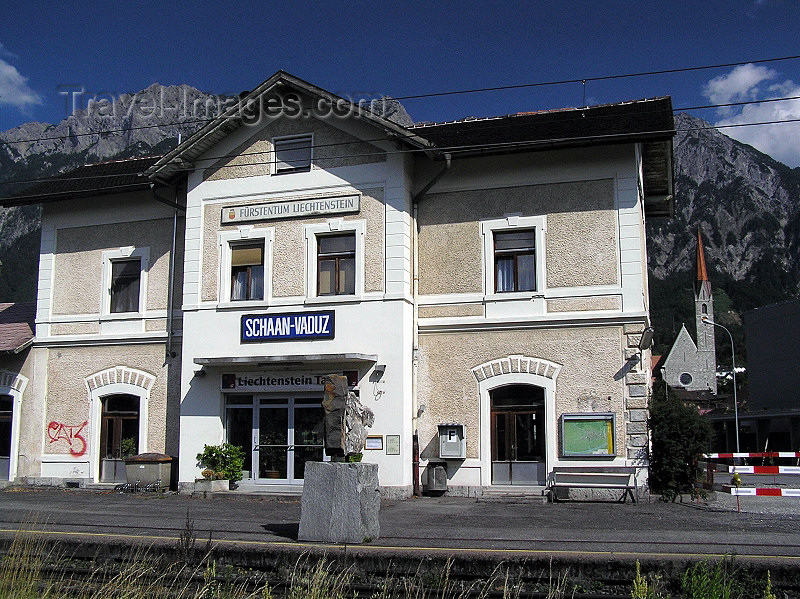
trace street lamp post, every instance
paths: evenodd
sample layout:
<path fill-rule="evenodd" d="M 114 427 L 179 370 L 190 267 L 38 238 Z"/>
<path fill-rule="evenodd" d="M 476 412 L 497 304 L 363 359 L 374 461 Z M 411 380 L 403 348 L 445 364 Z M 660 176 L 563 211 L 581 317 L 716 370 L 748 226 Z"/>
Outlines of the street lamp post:
<path fill-rule="evenodd" d="M 740 453 L 739 432 L 738 407 L 737 397 L 736 376 L 735 349 L 732 335 L 728 328 L 709 319 L 708 316 L 704 316 L 700 319 L 706 324 L 716 326 L 726 331 L 729 337 L 731 343 L 732 355 L 733 381 L 734 410 L 735 422 L 736 453 Z"/>

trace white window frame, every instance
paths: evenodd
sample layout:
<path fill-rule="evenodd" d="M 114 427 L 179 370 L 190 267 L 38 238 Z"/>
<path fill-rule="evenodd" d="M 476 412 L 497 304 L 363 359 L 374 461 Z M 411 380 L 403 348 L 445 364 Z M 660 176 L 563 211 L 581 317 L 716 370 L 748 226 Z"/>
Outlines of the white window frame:
<path fill-rule="evenodd" d="M 276 137 L 272 139 L 272 161 L 273 168 L 270 169 L 272 175 L 284 175 L 294 173 L 310 172 L 314 161 L 314 137 L 313 133 L 305 133 L 296 135 Z M 279 164 L 277 154 L 278 149 L 277 146 L 282 142 L 289 142 L 307 138 L 310 144 L 309 161 L 308 167 L 298 168 L 294 168 L 279 170 L 278 166 Z"/>
<path fill-rule="evenodd" d="M 356 301 L 361 299 L 364 293 L 365 265 L 365 242 L 366 220 L 346 220 L 339 219 L 329 219 L 326 223 L 305 225 L 304 232 L 306 243 L 306 303 L 326 303 Z M 355 287 L 353 295 L 334 295 L 318 296 L 317 282 L 318 278 L 317 268 L 318 236 L 340 234 L 349 232 L 355 232 Z"/>
<path fill-rule="evenodd" d="M 242 225 L 235 230 L 222 232 L 218 234 L 220 272 L 219 273 L 219 302 L 227 306 L 251 306 L 255 304 L 262 305 L 269 302 L 272 295 L 272 249 L 274 241 L 274 228 L 257 228 L 250 225 Z M 249 300 L 231 300 L 231 269 L 232 247 L 240 243 L 257 242 L 263 243 L 264 268 L 264 294 L 263 299 Z"/>
<path fill-rule="evenodd" d="M 545 292 L 546 278 L 545 247 L 546 227 L 546 216 L 522 216 L 518 214 L 506 214 L 502 218 L 484 220 L 480 222 L 480 228 L 483 244 L 483 275 L 484 296 L 497 300 L 537 297 L 543 297 Z M 495 232 L 511 231 L 517 229 L 535 230 L 535 241 L 536 291 L 520 291 L 496 293 L 495 288 L 495 251 L 494 236 Z"/>
<path fill-rule="evenodd" d="M 108 320 L 119 319 L 142 318 L 146 311 L 149 264 L 149 247 L 137 248 L 133 246 L 127 246 L 116 249 L 104 251 L 102 255 L 103 261 L 101 317 Z M 139 257 L 140 263 L 139 299 L 137 312 L 111 312 L 112 266 L 114 262 L 134 259 Z"/>

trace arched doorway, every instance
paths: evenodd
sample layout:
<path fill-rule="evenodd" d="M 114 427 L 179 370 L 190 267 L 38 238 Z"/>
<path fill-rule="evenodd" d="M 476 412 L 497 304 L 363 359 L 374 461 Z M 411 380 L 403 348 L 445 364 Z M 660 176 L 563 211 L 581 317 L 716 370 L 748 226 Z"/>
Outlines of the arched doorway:
<path fill-rule="evenodd" d="M 549 470 L 556 461 L 556 415 L 555 404 L 556 382 L 562 366 L 546 359 L 519 355 L 509 355 L 475 366 L 472 371 L 478 384 L 480 403 L 480 446 L 481 482 L 482 486 L 499 485 L 545 485 Z"/>
<path fill-rule="evenodd" d="M 89 449 L 90 473 L 95 482 L 105 481 L 112 482 L 123 476 L 125 470 L 121 461 L 123 456 L 131 451 L 141 453 L 148 451 L 148 408 L 150 393 L 156 377 L 143 371 L 122 366 L 118 366 L 95 373 L 85 379 L 90 398 Z"/>
<path fill-rule="evenodd" d="M 512 384 L 491 389 L 490 394 L 492 485 L 535 485 L 546 479 L 547 473 L 546 446 L 546 430 L 545 390 L 537 386 L 525 384 Z"/>

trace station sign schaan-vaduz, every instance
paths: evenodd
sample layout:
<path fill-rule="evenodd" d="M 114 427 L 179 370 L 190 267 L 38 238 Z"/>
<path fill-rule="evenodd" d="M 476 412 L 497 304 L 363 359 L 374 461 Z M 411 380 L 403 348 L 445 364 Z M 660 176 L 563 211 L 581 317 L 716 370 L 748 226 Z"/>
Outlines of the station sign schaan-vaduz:
<path fill-rule="evenodd" d="M 319 311 L 313 312 L 267 314 L 256 315 L 252 314 L 241 316 L 240 338 L 242 343 L 290 340 L 325 339 L 333 339 L 335 334 L 335 311 Z"/>
<path fill-rule="evenodd" d="M 351 194 L 350 195 L 310 198 L 291 200 L 280 200 L 262 203 L 227 207 L 221 209 L 221 221 L 223 225 L 227 224 L 275 219 L 335 214 L 356 213 L 360 211 L 360 194 Z"/>

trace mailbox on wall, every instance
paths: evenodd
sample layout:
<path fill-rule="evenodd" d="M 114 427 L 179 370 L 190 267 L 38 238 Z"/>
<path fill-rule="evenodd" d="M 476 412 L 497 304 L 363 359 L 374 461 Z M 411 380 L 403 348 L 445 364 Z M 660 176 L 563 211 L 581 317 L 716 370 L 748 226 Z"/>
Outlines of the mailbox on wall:
<path fill-rule="evenodd" d="M 466 450 L 465 427 L 463 424 L 453 423 L 438 424 L 439 438 L 439 455 L 440 459 L 466 459 Z"/>

